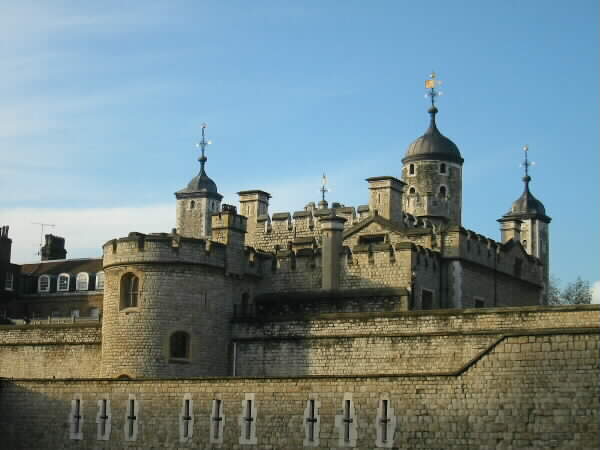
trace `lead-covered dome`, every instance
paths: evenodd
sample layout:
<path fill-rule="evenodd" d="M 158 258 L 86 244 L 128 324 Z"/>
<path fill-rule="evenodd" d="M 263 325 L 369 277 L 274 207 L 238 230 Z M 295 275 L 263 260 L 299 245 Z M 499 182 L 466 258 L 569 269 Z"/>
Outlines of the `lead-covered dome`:
<path fill-rule="evenodd" d="M 464 161 L 456 144 L 440 133 L 436 125 L 435 116 L 439 110 L 434 106 L 428 110 L 431 116 L 431 120 L 430 125 L 425 134 L 414 141 L 408 148 L 405 156 L 402 161 L 404 164 L 415 161 L 424 160 L 436 160 L 452 162 L 460 164 Z"/>
<path fill-rule="evenodd" d="M 505 217 L 510 216 L 541 216 L 546 217 L 546 211 L 543 203 L 533 196 L 529 189 L 529 182 L 531 181 L 531 177 L 527 175 L 523 179 L 525 186 L 524 192 L 522 194 L 512 205 L 511 209 L 505 214 Z"/>
<path fill-rule="evenodd" d="M 178 192 L 183 193 L 205 192 L 208 193 L 217 193 L 217 187 L 215 182 L 201 169 L 201 172 L 190 181 L 186 187 Z"/>

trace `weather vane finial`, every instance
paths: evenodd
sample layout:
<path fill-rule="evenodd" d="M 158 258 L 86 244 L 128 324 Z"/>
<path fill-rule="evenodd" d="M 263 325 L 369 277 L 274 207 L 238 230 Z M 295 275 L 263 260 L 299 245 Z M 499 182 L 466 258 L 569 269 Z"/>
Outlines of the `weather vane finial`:
<path fill-rule="evenodd" d="M 529 167 L 535 165 L 535 161 L 529 161 L 528 157 L 528 153 L 529 149 L 528 145 L 526 145 L 522 148 L 524 152 L 524 160 L 522 164 L 521 165 L 525 170 L 525 174 L 524 181 L 527 181 L 526 182 L 530 181 L 529 171 Z"/>
<path fill-rule="evenodd" d="M 327 184 L 328 184 L 327 177 L 325 173 L 324 172 L 322 176 L 322 180 L 321 184 L 322 184 L 320 191 L 322 195 L 322 201 L 325 202 L 325 195 L 328 191 Z"/>
<path fill-rule="evenodd" d="M 432 108 L 436 107 L 435 106 L 435 99 L 444 93 L 438 89 L 440 85 L 441 87 L 442 81 L 438 79 L 436 74 L 433 70 L 429 78 L 425 82 L 425 87 L 428 91 L 425 97 L 429 97 L 431 101 Z"/>
<path fill-rule="evenodd" d="M 207 160 L 207 158 L 205 155 L 205 150 L 208 145 L 212 144 L 212 142 L 211 141 L 206 139 L 205 132 L 207 125 L 206 123 L 202 123 L 201 128 L 202 138 L 200 142 L 195 145 L 201 149 L 201 156 L 197 159 L 200 161 L 201 167 L 201 173 L 204 173 L 204 167 Z"/>

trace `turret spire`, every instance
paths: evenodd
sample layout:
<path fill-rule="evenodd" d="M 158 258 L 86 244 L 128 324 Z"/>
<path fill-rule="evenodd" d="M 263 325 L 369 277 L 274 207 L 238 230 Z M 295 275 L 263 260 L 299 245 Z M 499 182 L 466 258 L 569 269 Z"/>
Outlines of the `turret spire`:
<path fill-rule="evenodd" d="M 201 127 L 202 131 L 202 138 L 200 142 L 195 145 L 201 149 L 201 155 L 198 159 L 201 165 L 200 171 L 200 175 L 206 175 L 205 168 L 205 164 L 207 160 L 205 153 L 206 147 L 213 143 L 209 140 L 206 140 L 205 131 L 207 127 L 207 123 L 202 123 Z"/>
<path fill-rule="evenodd" d="M 524 162 L 520 166 L 524 167 L 525 173 L 525 177 L 524 175 L 523 180 L 525 184 L 525 190 L 528 191 L 529 189 L 529 182 L 531 181 L 531 177 L 529 175 L 529 167 L 536 164 L 532 161 L 529 161 L 528 156 L 528 149 L 529 151 L 528 145 L 523 146 L 524 156 Z"/>
<path fill-rule="evenodd" d="M 441 87 L 442 81 L 437 79 L 437 75 L 433 70 L 429 78 L 425 82 L 425 87 L 428 91 L 425 95 L 426 98 L 429 97 L 431 102 L 431 106 L 428 111 L 431 116 L 430 126 L 428 132 L 432 132 L 437 131 L 435 116 L 438 111 L 437 107 L 435 106 L 436 98 L 442 95 L 444 93 L 438 89 L 440 85 Z"/>

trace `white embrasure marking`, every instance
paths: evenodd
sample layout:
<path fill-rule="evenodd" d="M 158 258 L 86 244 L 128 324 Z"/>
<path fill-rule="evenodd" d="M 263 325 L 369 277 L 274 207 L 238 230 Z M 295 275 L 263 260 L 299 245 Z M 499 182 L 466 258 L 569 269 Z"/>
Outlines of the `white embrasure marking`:
<path fill-rule="evenodd" d="M 68 419 L 69 427 L 69 438 L 73 440 L 79 440 L 83 439 L 83 424 L 84 422 L 82 394 L 76 393 L 71 401 L 71 407 Z"/>
<path fill-rule="evenodd" d="M 239 425 L 241 431 L 239 441 L 240 444 L 257 444 L 256 426 L 257 414 L 257 410 L 255 398 L 255 393 L 246 393 L 242 402 L 242 413 L 239 417 Z"/>
<path fill-rule="evenodd" d="M 309 398 L 304 412 L 304 437 L 303 445 L 306 447 L 319 447 L 320 423 L 320 418 L 319 411 L 321 403 L 317 398 L 317 394 L 309 394 Z"/>
<path fill-rule="evenodd" d="M 335 427 L 338 431 L 339 436 L 338 443 L 338 447 L 355 447 L 357 442 L 357 435 L 358 423 L 355 411 L 354 403 L 352 397 L 352 393 L 345 393 L 343 399 L 340 412 L 335 418 Z"/>
<path fill-rule="evenodd" d="M 98 407 L 98 411 L 96 416 L 97 430 L 97 440 L 110 440 L 112 415 L 111 410 L 110 400 L 106 394 L 103 397 L 99 399 L 97 403 Z"/>
<path fill-rule="evenodd" d="M 137 400 L 135 394 L 129 394 L 127 401 L 127 403 L 124 424 L 124 435 L 126 441 L 136 441 L 138 434 L 140 419 L 139 415 L 140 413 L 140 401 Z"/>
<path fill-rule="evenodd" d="M 184 443 L 192 441 L 194 420 L 193 411 L 193 401 L 191 393 L 185 393 L 183 399 L 181 409 L 179 417 L 179 432 L 180 442 Z"/>
<path fill-rule="evenodd" d="M 378 403 L 377 416 L 374 425 L 376 429 L 376 441 L 375 443 L 376 447 L 387 448 L 393 448 L 395 430 L 396 430 L 397 419 L 394 413 L 394 408 L 392 408 L 391 401 L 388 394 L 382 394 L 382 395 Z"/>
<path fill-rule="evenodd" d="M 224 403 L 222 399 L 220 394 L 215 394 L 215 397 L 212 402 L 211 412 L 210 419 L 210 433 L 209 442 L 213 444 L 223 444 L 223 433 L 225 421 L 224 408 Z"/>

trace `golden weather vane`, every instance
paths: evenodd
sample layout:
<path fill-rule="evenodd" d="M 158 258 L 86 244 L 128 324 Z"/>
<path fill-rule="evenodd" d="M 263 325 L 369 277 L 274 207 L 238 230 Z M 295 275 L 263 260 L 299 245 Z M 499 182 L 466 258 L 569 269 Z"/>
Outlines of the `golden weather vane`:
<path fill-rule="evenodd" d="M 425 88 L 429 90 L 425 95 L 426 99 L 428 97 L 430 98 L 432 107 L 436 106 L 435 105 L 435 99 L 443 94 L 443 92 L 439 90 L 439 86 L 441 86 L 442 82 L 441 80 L 437 79 L 437 75 L 433 70 L 429 78 L 425 82 Z"/>

